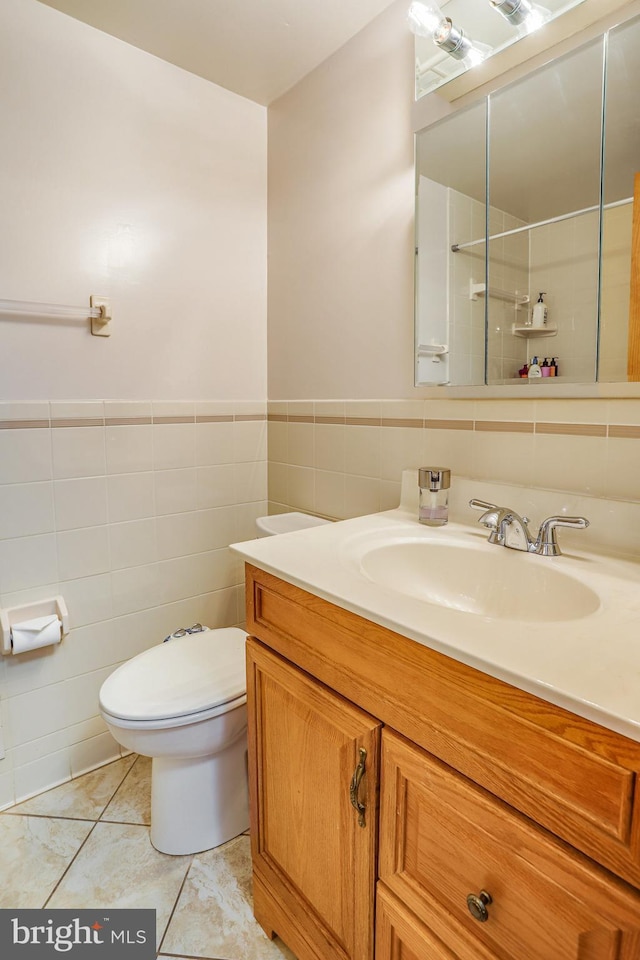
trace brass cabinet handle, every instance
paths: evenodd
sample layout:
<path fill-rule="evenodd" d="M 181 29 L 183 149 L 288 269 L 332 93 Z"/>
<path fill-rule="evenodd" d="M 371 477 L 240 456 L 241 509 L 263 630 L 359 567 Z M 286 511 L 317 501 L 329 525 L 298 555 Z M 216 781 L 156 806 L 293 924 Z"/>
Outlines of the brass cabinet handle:
<path fill-rule="evenodd" d="M 487 906 L 492 903 L 492 896 L 486 891 L 482 890 L 479 895 L 472 894 L 468 894 L 466 900 L 469 911 L 474 918 L 480 922 L 484 922 L 488 921 L 489 917 Z"/>
<path fill-rule="evenodd" d="M 365 828 L 365 804 L 361 802 L 358 796 L 360 784 L 365 772 L 365 763 L 367 754 L 365 749 L 361 747 L 359 750 L 359 755 L 360 759 L 352 777 L 350 784 L 350 801 L 352 805 L 358 813 L 358 825 Z"/>

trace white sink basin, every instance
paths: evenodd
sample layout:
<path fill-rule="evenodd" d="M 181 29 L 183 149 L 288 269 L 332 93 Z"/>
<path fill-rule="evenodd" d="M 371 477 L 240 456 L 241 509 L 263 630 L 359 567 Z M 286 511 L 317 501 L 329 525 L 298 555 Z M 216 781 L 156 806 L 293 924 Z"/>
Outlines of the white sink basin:
<path fill-rule="evenodd" d="M 576 620 L 589 616 L 600 607 L 599 597 L 590 587 L 558 570 L 550 559 L 531 555 L 502 547 L 472 544 L 450 544 L 420 539 L 405 539 L 375 547 L 361 554 L 359 560 L 361 573 L 376 584 L 405 595 L 447 608 L 490 618 L 535 622 Z"/>
<path fill-rule="evenodd" d="M 237 544 L 232 548 L 242 559 L 312 594 L 357 615 L 640 742 L 640 562 L 577 548 L 566 530 L 560 537 L 563 555 L 552 559 L 489 544 L 485 529 L 451 521 L 444 528 L 429 528 L 417 522 L 417 503 L 408 500 L 408 507 L 275 537 Z M 628 513 L 631 529 L 640 530 L 634 519 L 639 513 Z M 417 485 L 417 475 L 407 472 L 412 492 Z M 371 636 L 371 657 L 375 659 L 375 635 Z M 577 513 L 571 502 L 562 512 Z M 548 513 L 561 511 L 549 504 Z"/>

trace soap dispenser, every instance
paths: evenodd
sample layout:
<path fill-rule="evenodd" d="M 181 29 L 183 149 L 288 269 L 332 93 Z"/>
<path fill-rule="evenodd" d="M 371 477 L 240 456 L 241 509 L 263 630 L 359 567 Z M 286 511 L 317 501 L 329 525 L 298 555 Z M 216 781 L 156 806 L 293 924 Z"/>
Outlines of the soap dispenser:
<path fill-rule="evenodd" d="M 547 319 L 547 306 L 543 299 L 545 292 L 540 292 L 539 297 L 532 310 L 532 328 L 541 329 L 546 325 Z"/>

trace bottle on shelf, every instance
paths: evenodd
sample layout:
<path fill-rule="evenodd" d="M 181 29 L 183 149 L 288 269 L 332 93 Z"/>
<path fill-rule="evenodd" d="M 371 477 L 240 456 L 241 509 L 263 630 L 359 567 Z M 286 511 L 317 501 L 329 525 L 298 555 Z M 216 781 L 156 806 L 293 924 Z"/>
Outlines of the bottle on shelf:
<path fill-rule="evenodd" d="M 545 292 L 541 291 L 538 300 L 534 305 L 532 312 L 531 324 L 534 329 L 542 329 L 546 325 L 548 313 L 546 304 L 543 299 Z"/>
<path fill-rule="evenodd" d="M 534 356 L 528 370 L 528 378 L 533 379 L 542 377 L 541 368 L 539 364 L 537 356 Z"/>

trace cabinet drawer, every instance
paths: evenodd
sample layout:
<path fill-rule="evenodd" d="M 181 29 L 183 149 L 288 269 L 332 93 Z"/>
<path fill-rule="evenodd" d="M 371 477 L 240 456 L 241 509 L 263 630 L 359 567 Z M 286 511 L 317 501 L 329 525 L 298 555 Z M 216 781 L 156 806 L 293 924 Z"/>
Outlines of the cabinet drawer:
<path fill-rule="evenodd" d="M 279 653 L 426 750 L 620 876 L 640 887 L 640 744 L 586 720 L 355 615 L 251 566 L 247 566 L 247 627 Z"/>
<path fill-rule="evenodd" d="M 438 937 L 390 893 L 383 884 L 379 882 L 376 903 L 376 960 L 450 960 L 499 960 L 497 955 L 487 950 L 452 921 L 446 935 L 445 942 Z M 443 918 L 440 925 L 442 930 L 446 922 Z"/>
<path fill-rule="evenodd" d="M 383 734 L 380 862 L 380 879 L 446 945 L 449 917 L 499 960 L 634 960 L 640 957 L 640 895 L 527 821 L 473 783 L 386 729 Z M 486 922 L 473 918 L 468 907 L 468 894 L 480 899 L 481 892 L 488 901 Z M 476 911 L 483 905 L 476 900 Z"/>

